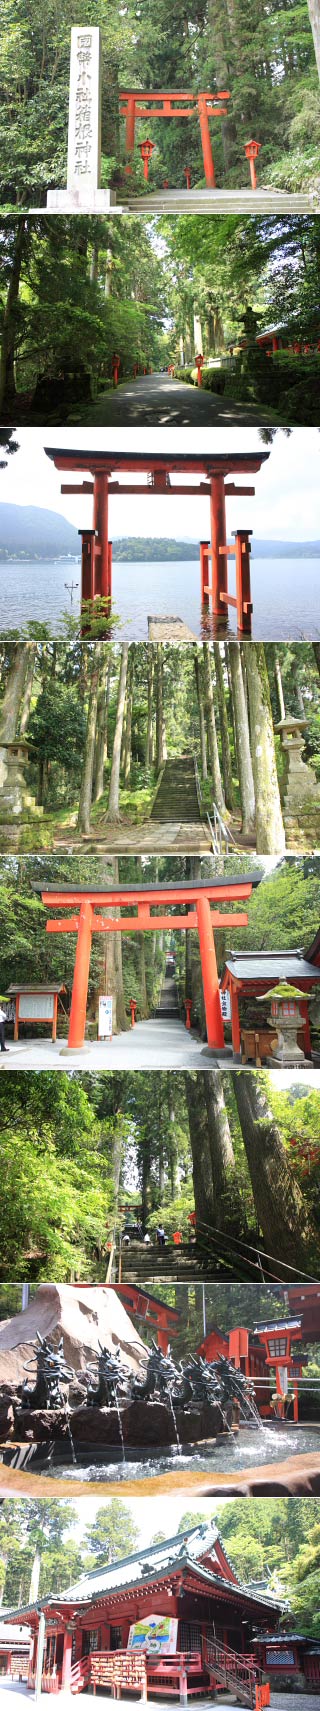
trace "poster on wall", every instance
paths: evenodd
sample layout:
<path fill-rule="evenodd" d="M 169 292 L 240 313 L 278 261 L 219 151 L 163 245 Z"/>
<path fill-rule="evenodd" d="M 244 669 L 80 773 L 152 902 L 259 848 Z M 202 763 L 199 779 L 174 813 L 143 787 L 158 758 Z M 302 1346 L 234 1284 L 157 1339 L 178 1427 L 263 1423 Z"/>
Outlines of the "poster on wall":
<path fill-rule="evenodd" d="M 106 995 L 100 995 L 99 1000 L 98 1035 L 99 1039 L 112 1038 L 112 996 Z"/>
<path fill-rule="evenodd" d="M 130 1626 L 128 1642 L 128 1649 L 133 1650 L 144 1649 L 149 1653 L 173 1655 L 176 1651 L 177 1643 L 178 1620 L 165 1616 L 152 1614 Z"/>
<path fill-rule="evenodd" d="M 52 1020 L 54 1015 L 54 995 L 49 993 L 39 993 L 34 994 L 30 993 L 21 994 L 19 1004 L 19 1014 L 21 1020 Z"/>

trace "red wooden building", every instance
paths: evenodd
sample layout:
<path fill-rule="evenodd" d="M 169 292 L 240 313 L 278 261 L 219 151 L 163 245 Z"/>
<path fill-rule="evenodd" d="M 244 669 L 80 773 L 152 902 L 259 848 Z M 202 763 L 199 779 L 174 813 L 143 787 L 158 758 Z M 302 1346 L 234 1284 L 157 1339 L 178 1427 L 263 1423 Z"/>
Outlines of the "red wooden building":
<path fill-rule="evenodd" d="M 308 1002 L 320 982 L 320 936 L 318 934 L 311 952 L 298 949 L 283 951 L 244 951 L 228 953 L 221 981 L 221 990 L 230 992 L 232 1038 L 234 1053 L 239 1054 L 244 1046 L 247 1058 L 252 1056 L 259 1062 L 259 1043 L 261 1043 L 261 1058 L 271 1056 L 272 1028 L 262 1024 L 257 1010 L 256 1001 L 268 992 L 270 985 L 285 981 L 299 988 L 302 997 L 298 1005 L 304 1021 L 298 1034 L 298 1042 L 307 1057 L 311 1057 L 311 1044 Z M 319 959 L 315 961 L 315 946 Z M 269 1017 L 268 1004 L 266 1008 Z"/>
<path fill-rule="evenodd" d="M 318 1698 L 320 1683 L 320 1641 L 293 1631 L 280 1635 L 278 1633 L 258 1634 L 253 1642 L 256 1655 L 263 1669 L 267 1673 L 273 1688 L 288 1687 L 297 1691 L 301 1688 L 309 1693 L 314 1692 Z"/>
<path fill-rule="evenodd" d="M 224 1548 L 216 1524 L 211 1521 L 106 1566 L 101 1565 L 63 1593 L 48 1595 L 23 1609 L 4 1612 L 10 1625 L 27 1621 L 32 1632 L 29 1685 L 34 1688 L 38 1639 L 45 1618 L 42 1690 L 58 1694 L 62 1687 L 78 1693 L 89 1687 L 106 1687 L 118 1697 L 130 1688 L 142 1697 L 157 1694 L 175 1697 L 185 1704 L 191 1695 L 212 1694 L 215 1685 L 226 1684 L 227 1676 L 236 1693 L 241 1688 L 244 1702 L 256 1707 L 256 1684 L 260 1679 L 251 1648 L 256 1627 L 262 1634 L 277 1627 L 283 1607 L 274 1595 L 241 1585 Z M 150 1617 L 169 1618 L 174 1633 L 174 1649 L 165 1639 L 163 1651 L 161 1641 L 149 1652 L 147 1638 L 132 1649 L 131 1626 Z"/>

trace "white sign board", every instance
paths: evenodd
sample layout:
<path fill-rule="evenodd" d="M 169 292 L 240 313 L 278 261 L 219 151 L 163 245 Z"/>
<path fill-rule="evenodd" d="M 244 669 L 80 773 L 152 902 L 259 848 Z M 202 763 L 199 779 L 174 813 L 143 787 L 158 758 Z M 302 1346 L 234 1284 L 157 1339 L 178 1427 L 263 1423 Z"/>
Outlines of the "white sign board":
<path fill-rule="evenodd" d="M 68 161 L 67 184 L 68 191 L 80 193 L 81 198 L 95 191 L 100 181 L 100 106 L 101 102 L 100 89 L 101 78 L 100 67 L 100 28 L 84 28 L 74 27 L 71 32 L 70 89 L 69 100 Z"/>
<path fill-rule="evenodd" d="M 99 1000 L 98 1036 L 98 1038 L 112 1038 L 112 1007 L 113 1003 L 112 996 L 106 995 L 100 995 Z"/>
<path fill-rule="evenodd" d="M 221 991 L 220 989 L 220 1000 L 222 1017 L 223 1021 L 227 1022 L 231 1020 L 231 996 L 229 990 Z"/>
<path fill-rule="evenodd" d="M 21 994 L 19 1002 L 19 1016 L 21 1020 L 40 1019 L 49 1021 L 53 1020 L 54 1012 L 54 995 L 49 993 L 47 994 L 38 992 L 38 994 Z"/>

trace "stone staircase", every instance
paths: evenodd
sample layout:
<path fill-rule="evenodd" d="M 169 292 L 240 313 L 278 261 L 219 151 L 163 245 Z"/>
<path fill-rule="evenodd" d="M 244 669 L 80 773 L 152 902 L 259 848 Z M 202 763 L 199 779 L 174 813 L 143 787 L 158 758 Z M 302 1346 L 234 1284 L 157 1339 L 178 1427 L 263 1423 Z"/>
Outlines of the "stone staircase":
<path fill-rule="evenodd" d="M 122 1282 L 133 1281 L 141 1286 L 148 1285 L 153 1287 L 162 1281 L 168 1286 L 176 1280 L 194 1282 L 197 1276 L 199 1263 L 193 1245 L 182 1244 L 176 1247 L 171 1244 L 163 1248 L 145 1247 L 137 1243 L 131 1243 L 130 1246 L 122 1249 Z"/>
<path fill-rule="evenodd" d="M 151 819 L 163 822 L 171 822 L 189 824 L 199 824 L 201 818 L 198 803 L 194 760 L 192 755 L 188 754 L 181 757 L 174 757 L 166 760 L 159 787 L 156 794 L 151 812 Z"/>
<path fill-rule="evenodd" d="M 180 1014 L 179 1009 L 178 993 L 175 978 L 166 974 L 161 992 L 157 1009 L 152 1012 L 155 1019 L 158 1017 L 162 1019 L 179 1019 Z"/>

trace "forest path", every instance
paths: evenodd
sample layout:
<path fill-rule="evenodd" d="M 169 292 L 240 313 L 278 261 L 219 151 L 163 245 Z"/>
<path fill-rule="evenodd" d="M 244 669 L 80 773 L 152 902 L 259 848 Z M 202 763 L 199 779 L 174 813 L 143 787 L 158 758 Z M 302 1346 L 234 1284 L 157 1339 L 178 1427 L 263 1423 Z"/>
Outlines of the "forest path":
<path fill-rule="evenodd" d="M 163 821 L 156 818 L 151 818 L 137 825 L 123 821 L 100 824 L 86 836 L 80 838 L 71 826 L 54 835 L 53 845 L 54 849 L 90 854 L 92 852 L 123 855 L 128 853 L 153 855 L 168 854 L 192 855 L 208 853 L 212 849 L 210 832 L 207 823 L 198 817 L 198 821 L 178 820 Z"/>
<path fill-rule="evenodd" d="M 176 821 L 196 824 L 200 822 L 200 815 L 197 792 L 194 760 L 192 754 L 187 754 L 180 757 L 176 756 L 166 759 L 160 782 L 151 811 L 151 819 L 166 822 Z"/>
<path fill-rule="evenodd" d="M 87 425 L 146 425 L 150 424 L 177 425 L 201 425 L 220 424 L 230 428 L 235 423 L 262 426 L 264 421 L 269 425 L 272 418 L 271 410 L 264 412 L 262 408 L 234 402 L 202 389 L 171 378 L 167 372 L 156 372 L 151 375 L 142 376 L 123 383 L 116 389 L 103 392 L 98 401 L 82 414 L 82 422 Z"/>

